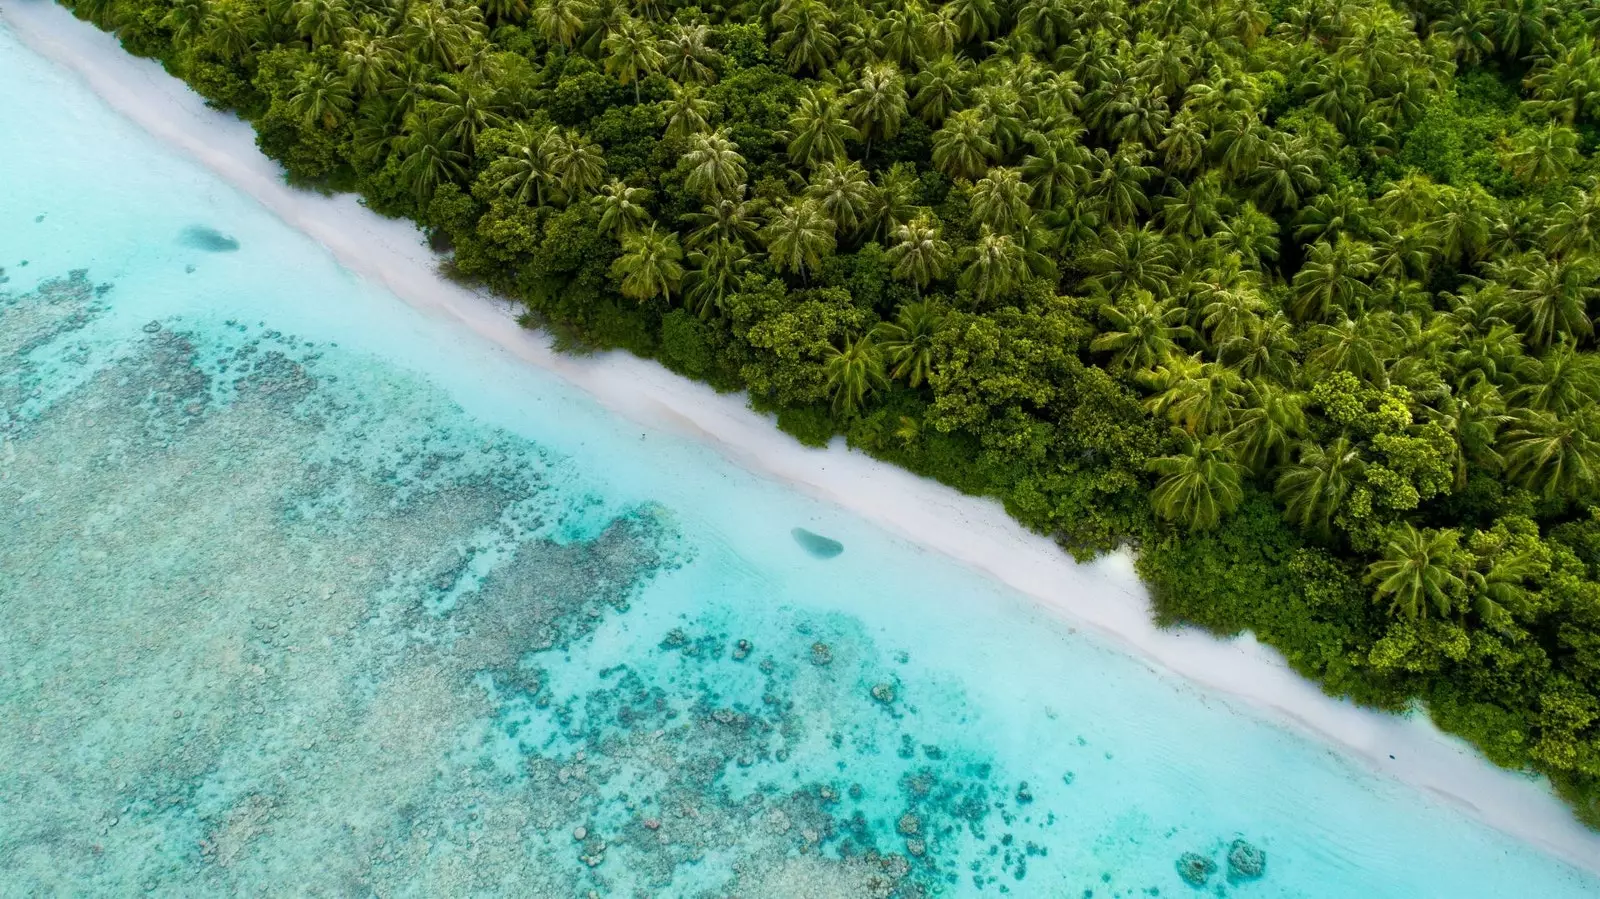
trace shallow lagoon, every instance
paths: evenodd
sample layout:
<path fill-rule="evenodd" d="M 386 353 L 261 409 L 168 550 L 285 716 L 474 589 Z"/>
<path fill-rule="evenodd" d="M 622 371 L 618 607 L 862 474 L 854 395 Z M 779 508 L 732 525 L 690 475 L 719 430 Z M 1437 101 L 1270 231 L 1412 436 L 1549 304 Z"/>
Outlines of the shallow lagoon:
<path fill-rule="evenodd" d="M 615 419 L 563 384 L 431 322 L 335 266 L 327 254 L 203 171 L 169 154 L 0 29 L 1 102 L 0 154 L 0 614 L 0 893 L 314 894 L 609 896 L 1186 896 L 1185 852 L 1210 862 L 1205 892 L 1249 896 L 1595 896 L 1598 882 L 1336 754 L 1075 633 L 985 579 L 735 467 L 704 447 Z M 1265 852 L 1263 877 L 1227 864 L 1235 839 Z"/>

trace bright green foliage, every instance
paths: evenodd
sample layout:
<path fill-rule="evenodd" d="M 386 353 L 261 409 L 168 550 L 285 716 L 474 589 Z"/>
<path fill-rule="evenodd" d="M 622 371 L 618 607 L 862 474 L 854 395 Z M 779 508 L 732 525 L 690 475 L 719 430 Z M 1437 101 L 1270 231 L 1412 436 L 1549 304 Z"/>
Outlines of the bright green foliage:
<path fill-rule="evenodd" d="M 1332 691 L 1393 708 L 1415 698 L 1499 763 L 1542 770 L 1590 821 L 1600 823 L 1600 381 L 1594 317 L 1600 310 L 1600 69 L 1592 4 L 1579 0 L 1174 1 L 800 0 L 704 5 L 545 0 L 69 0 L 75 8 L 254 124 L 260 145 L 298 181 L 361 192 L 376 210 L 415 218 L 454 253 L 453 270 L 517 300 L 567 338 L 657 355 L 676 370 L 749 395 L 787 430 L 814 444 L 844 432 L 853 446 L 1003 503 L 1020 520 L 1083 555 L 1135 541 L 1161 617 L 1230 632 L 1248 628 Z"/>

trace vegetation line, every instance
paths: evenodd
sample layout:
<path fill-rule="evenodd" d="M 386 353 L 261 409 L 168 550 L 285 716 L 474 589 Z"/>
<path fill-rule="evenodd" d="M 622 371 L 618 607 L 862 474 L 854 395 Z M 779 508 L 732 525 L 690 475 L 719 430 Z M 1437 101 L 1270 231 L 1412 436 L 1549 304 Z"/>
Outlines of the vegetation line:
<path fill-rule="evenodd" d="M 743 389 L 797 438 L 815 444 L 843 432 L 855 447 L 968 492 L 999 497 L 1016 519 L 1083 556 L 1133 541 L 1162 619 L 1256 634 L 1331 692 L 1390 709 L 1421 698 L 1440 727 L 1468 738 L 1498 764 L 1546 773 L 1587 824 L 1600 827 L 1600 380 L 1591 306 L 1600 300 L 1600 7 L 1590 0 L 947 0 L 768 0 L 707 7 L 652 0 L 75 0 L 67 5 L 254 124 L 260 146 L 301 182 L 361 193 L 375 210 L 415 218 L 452 257 L 453 272 L 512 297 L 573 346 L 623 347 L 725 390 Z"/>

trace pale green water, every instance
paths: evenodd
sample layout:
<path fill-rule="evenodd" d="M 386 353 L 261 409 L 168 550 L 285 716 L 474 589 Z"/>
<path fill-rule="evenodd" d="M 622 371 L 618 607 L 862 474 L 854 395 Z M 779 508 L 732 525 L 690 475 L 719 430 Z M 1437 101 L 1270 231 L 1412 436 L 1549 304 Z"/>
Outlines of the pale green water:
<path fill-rule="evenodd" d="M 432 324 L 336 267 L 325 253 L 207 174 L 169 154 L 0 30 L 0 370 L 0 895 L 693 896 L 1189 896 L 1176 862 L 1193 851 L 1218 866 L 1204 892 L 1242 896 L 1594 896 L 1600 883 L 1392 782 L 1063 628 L 988 581 L 731 466 L 704 448 L 614 419 L 561 384 Z M 1230 878 L 1226 853 L 1236 838 L 1265 850 L 1263 878 Z"/>

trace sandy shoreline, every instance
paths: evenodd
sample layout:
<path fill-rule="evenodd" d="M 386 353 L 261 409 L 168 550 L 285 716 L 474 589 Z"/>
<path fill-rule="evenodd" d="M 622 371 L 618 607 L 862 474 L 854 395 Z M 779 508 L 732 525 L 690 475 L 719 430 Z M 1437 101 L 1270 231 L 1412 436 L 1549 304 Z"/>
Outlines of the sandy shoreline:
<path fill-rule="evenodd" d="M 1325 696 L 1314 685 L 1291 672 L 1276 653 L 1248 638 L 1224 642 L 1200 633 L 1158 630 L 1151 624 L 1145 595 L 1124 552 L 1087 566 L 1076 564 L 1048 540 L 1024 531 L 994 502 L 977 500 L 838 446 L 809 450 L 778 431 L 768 418 L 749 411 L 740 396 L 725 396 L 621 352 L 574 358 L 554 353 L 546 336 L 519 328 L 505 305 L 448 282 L 437 275 L 436 260 L 410 222 L 382 219 L 348 196 L 328 197 L 287 188 L 276 165 L 258 153 L 249 125 L 212 109 L 155 63 L 126 55 L 112 38 L 45 0 L 4 0 L 0 18 L 25 45 L 81 77 L 110 107 L 204 166 L 328 249 L 344 267 L 388 289 L 410 305 L 564 378 L 616 413 L 642 424 L 708 443 L 735 464 L 852 512 L 914 543 L 958 560 L 1038 600 L 1073 624 L 1089 628 L 1139 658 L 1331 742 L 1368 767 L 1442 798 L 1483 822 L 1600 874 L 1600 835 L 1583 828 L 1539 780 L 1493 767 L 1459 741 L 1442 735 L 1422 717 L 1402 718 L 1371 712 Z"/>

